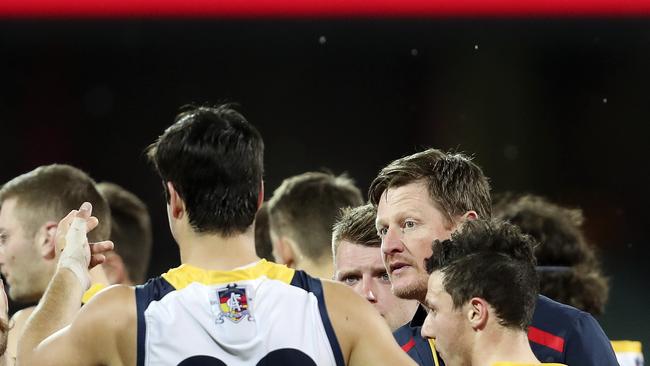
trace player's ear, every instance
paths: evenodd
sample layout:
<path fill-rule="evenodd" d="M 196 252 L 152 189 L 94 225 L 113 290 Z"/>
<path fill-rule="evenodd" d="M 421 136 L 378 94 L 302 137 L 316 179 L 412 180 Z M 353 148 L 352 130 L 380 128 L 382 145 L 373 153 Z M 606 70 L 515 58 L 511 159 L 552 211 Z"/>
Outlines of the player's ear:
<path fill-rule="evenodd" d="M 487 324 L 490 314 L 490 307 L 488 303 L 483 298 L 475 297 L 470 299 L 468 303 L 465 307 L 465 315 L 471 327 L 475 330 L 482 330 Z"/>
<path fill-rule="evenodd" d="M 56 234 L 58 223 L 53 221 L 48 221 L 37 231 L 35 239 L 39 247 L 41 256 L 45 259 L 53 259 L 57 256 L 55 254 Z"/>
<path fill-rule="evenodd" d="M 169 201 L 169 207 L 171 216 L 176 219 L 180 219 L 184 215 L 185 209 L 185 204 L 179 193 L 176 190 L 172 182 L 166 182 L 167 190 L 170 198 Z"/>
<path fill-rule="evenodd" d="M 273 247 L 273 255 L 276 262 L 280 264 L 284 264 L 291 268 L 295 268 L 296 263 L 296 258 L 293 246 L 290 239 L 285 236 L 279 236 L 271 229 L 271 239 Z"/>
<path fill-rule="evenodd" d="M 472 210 L 470 210 L 466 212 L 462 215 L 461 219 L 462 221 L 475 220 L 479 218 L 479 217 L 476 211 Z"/>

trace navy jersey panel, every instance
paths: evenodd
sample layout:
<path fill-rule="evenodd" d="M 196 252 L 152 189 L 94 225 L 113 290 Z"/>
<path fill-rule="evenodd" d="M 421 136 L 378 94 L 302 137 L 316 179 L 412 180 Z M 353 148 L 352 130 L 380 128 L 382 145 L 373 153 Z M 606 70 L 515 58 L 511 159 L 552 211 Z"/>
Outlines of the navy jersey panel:
<path fill-rule="evenodd" d="M 427 366 L 435 366 L 435 362 L 433 358 L 432 350 L 427 339 L 423 338 L 420 332 L 422 327 L 413 327 L 409 324 L 406 324 L 395 331 L 393 335 L 395 339 L 400 346 L 418 365 Z M 438 357 L 440 366 L 444 365 L 442 359 Z"/>
<path fill-rule="evenodd" d="M 567 305 L 556 302 L 539 294 L 530 329 L 535 328 L 544 336 L 540 338 L 532 337 L 529 330 L 529 337 L 531 348 L 538 359 L 542 362 L 550 362 L 561 363 L 571 366 L 619 366 L 609 340 L 596 320 L 589 314 Z M 411 322 L 396 330 L 393 334 L 399 345 L 403 347 L 408 344 L 412 336 L 416 343 L 406 352 L 421 366 L 435 366 L 428 341 L 421 336 L 420 332 L 426 313 L 420 308 Z M 440 366 L 444 361 L 438 356 Z"/>
<path fill-rule="evenodd" d="M 431 347 L 428 340 L 421 336 L 421 327 L 426 317 L 426 312 L 422 306 L 419 306 L 411 322 L 397 329 L 393 334 L 395 339 L 399 345 L 418 365 L 425 366 L 436 366 Z M 444 363 L 438 354 L 438 365 L 443 366 Z"/>
<path fill-rule="evenodd" d="M 161 277 L 157 277 L 149 280 L 143 285 L 136 286 L 135 290 L 137 317 L 137 366 L 144 366 L 145 358 L 145 348 L 146 324 L 144 316 L 144 312 L 152 301 L 158 301 L 170 292 L 174 291 L 174 287 Z"/>
<path fill-rule="evenodd" d="M 537 301 L 529 335 L 530 345 L 537 358 L 542 362 L 553 362 L 566 364 L 570 366 L 619 366 L 610 341 L 596 320 L 589 314 L 567 305 L 556 302 L 540 294 Z M 537 340 L 531 334 L 535 328 L 548 335 Z"/>
<path fill-rule="evenodd" d="M 308 275 L 307 273 L 301 270 L 296 270 L 293 278 L 290 284 L 312 293 L 317 298 L 322 321 L 328 337 L 336 362 L 338 366 L 344 366 L 345 364 L 344 359 L 340 345 L 336 336 L 327 311 L 324 296 L 322 285 L 321 281 Z"/>

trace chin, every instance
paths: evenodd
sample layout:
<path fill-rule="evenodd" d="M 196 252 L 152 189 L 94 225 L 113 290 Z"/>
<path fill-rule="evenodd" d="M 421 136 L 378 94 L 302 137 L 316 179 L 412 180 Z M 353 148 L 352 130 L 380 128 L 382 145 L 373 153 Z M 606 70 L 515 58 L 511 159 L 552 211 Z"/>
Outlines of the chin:
<path fill-rule="evenodd" d="M 415 278 L 412 278 L 411 281 L 404 281 L 405 284 L 400 286 L 393 286 L 392 293 L 399 298 L 409 300 L 416 300 L 422 302 L 426 296 L 427 288 L 422 286 Z"/>
<path fill-rule="evenodd" d="M 414 291 L 416 290 L 411 286 L 397 286 L 399 287 L 394 287 L 392 291 L 394 295 L 398 297 L 398 298 L 411 300 L 416 299 L 417 301 L 418 297 L 418 291 Z"/>

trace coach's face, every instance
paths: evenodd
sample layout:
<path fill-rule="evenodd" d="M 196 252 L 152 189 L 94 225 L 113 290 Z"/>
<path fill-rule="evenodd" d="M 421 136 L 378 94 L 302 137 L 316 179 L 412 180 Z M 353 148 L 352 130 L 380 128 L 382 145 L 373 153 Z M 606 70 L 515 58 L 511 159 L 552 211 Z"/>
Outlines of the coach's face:
<path fill-rule="evenodd" d="M 431 246 L 434 240 L 441 240 L 448 239 L 456 226 L 450 225 L 431 198 L 426 185 L 422 180 L 399 187 L 389 188 L 383 192 L 378 203 L 376 226 L 380 237 L 383 261 L 391 281 L 393 294 L 401 298 L 423 301 L 427 292 L 428 275 L 425 266 L 425 259 L 431 256 L 432 252 Z"/>

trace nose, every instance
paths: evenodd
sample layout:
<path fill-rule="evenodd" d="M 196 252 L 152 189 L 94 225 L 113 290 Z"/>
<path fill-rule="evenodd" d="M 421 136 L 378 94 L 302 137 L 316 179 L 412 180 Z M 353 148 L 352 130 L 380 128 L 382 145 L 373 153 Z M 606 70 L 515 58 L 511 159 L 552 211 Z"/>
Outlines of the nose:
<path fill-rule="evenodd" d="M 404 245 L 402 241 L 402 231 L 391 228 L 388 228 L 386 233 L 383 237 L 381 243 L 381 249 L 384 255 L 390 255 L 404 251 Z"/>
<path fill-rule="evenodd" d="M 421 328 L 421 336 L 424 338 L 431 339 L 435 339 L 435 335 L 433 327 L 432 324 L 431 315 L 429 314 L 428 313 L 423 324 Z"/>
<path fill-rule="evenodd" d="M 377 302 L 377 299 L 375 295 L 374 290 L 373 279 L 369 276 L 364 275 L 362 279 L 362 293 L 365 298 L 370 302 L 373 303 Z"/>

